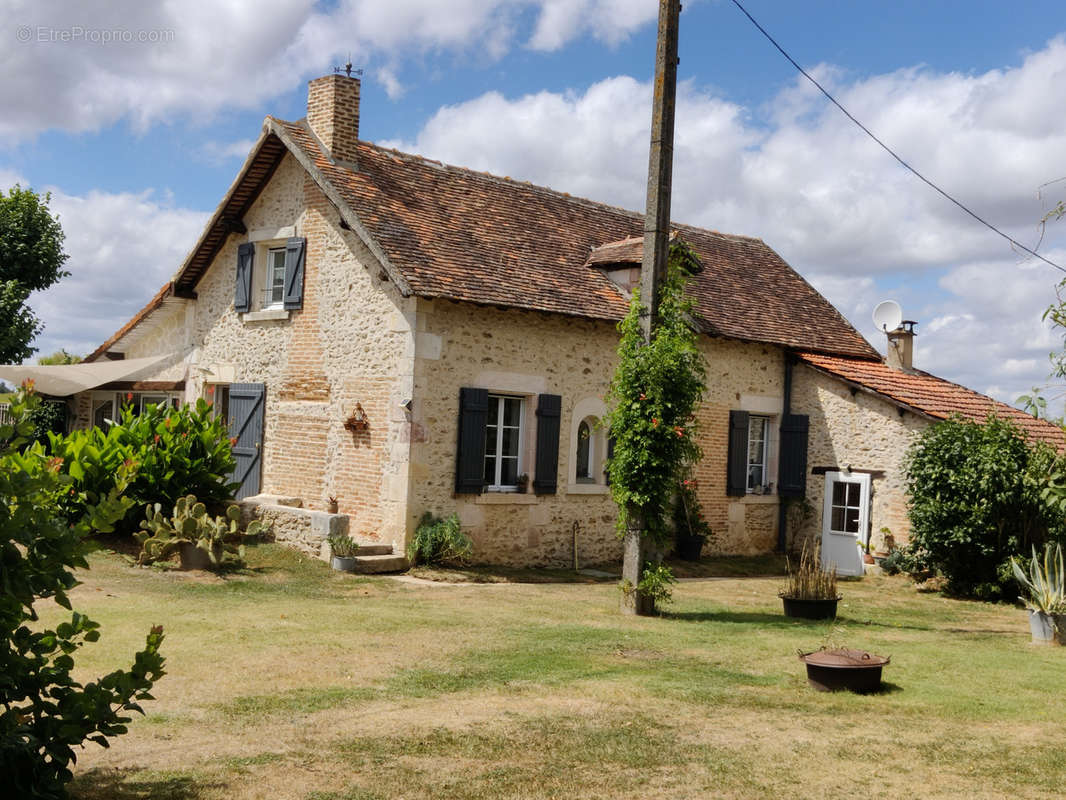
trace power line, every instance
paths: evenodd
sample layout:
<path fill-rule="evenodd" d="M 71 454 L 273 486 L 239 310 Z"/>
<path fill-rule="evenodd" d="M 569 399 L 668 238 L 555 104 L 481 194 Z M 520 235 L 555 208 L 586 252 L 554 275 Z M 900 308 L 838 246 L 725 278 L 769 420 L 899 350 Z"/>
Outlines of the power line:
<path fill-rule="evenodd" d="M 784 57 L 851 121 L 856 125 L 900 164 L 927 185 L 974 219 L 1019 249 L 1065 273 L 1066 269 L 1019 242 L 983 218 L 935 184 L 898 155 L 845 108 L 812 76 L 798 64 L 746 9 L 738 0 L 731 0 L 734 4 Z"/>

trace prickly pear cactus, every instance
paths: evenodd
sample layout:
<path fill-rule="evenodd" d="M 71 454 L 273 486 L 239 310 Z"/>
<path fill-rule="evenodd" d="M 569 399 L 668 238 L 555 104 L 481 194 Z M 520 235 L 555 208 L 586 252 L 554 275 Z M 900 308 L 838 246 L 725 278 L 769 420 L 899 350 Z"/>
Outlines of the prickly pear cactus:
<path fill-rule="evenodd" d="M 244 552 L 243 540 L 261 535 L 266 529 L 260 521 L 252 521 L 243 533 L 240 529 L 240 509 L 235 505 L 228 506 L 224 516 L 211 517 L 203 503 L 197 501 L 194 495 L 178 498 L 171 517 L 167 518 L 158 503 L 147 507 L 145 520 L 140 523 L 141 530 L 134 535 L 143 547 L 137 563 L 148 564 L 168 558 L 183 545 L 193 545 L 205 553 L 212 569 L 220 567 L 228 554 L 242 560 Z"/>

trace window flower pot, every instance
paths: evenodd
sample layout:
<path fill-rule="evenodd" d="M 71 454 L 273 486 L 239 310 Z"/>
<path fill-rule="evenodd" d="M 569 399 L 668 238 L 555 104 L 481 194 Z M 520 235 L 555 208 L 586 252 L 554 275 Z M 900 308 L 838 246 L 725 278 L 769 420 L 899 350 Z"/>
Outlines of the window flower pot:
<path fill-rule="evenodd" d="M 835 619 L 837 614 L 837 607 L 841 596 L 825 599 L 805 599 L 782 596 L 785 617 L 816 620 Z"/>

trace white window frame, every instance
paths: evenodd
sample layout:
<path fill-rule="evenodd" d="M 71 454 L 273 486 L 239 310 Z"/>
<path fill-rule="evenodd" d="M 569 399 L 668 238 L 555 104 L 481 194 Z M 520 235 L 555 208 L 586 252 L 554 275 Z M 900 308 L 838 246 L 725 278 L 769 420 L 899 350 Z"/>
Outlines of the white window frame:
<path fill-rule="evenodd" d="M 748 494 L 769 494 L 764 488 L 771 485 L 772 481 L 767 480 L 770 468 L 771 441 L 774 422 L 773 416 L 762 414 L 749 414 L 748 429 L 748 440 L 746 454 L 746 481 Z M 753 423 L 756 419 L 762 421 L 762 445 L 761 462 L 752 462 L 751 457 Z M 762 469 L 762 483 L 757 486 L 752 486 L 751 468 L 758 464 Z"/>
<path fill-rule="evenodd" d="M 138 414 L 143 413 L 145 406 L 154 403 L 158 405 L 160 399 L 169 406 L 176 406 L 184 400 L 184 393 L 169 391 L 109 391 L 105 392 L 93 391 L 91 395 L 90 416 L 91 425 L 96 427 L 96 415 L 99 404 L 111 401 L 112 407 L 110 421 L 114 423 L 127 403 L 126 398 L 127 394 L 134 394 Z"/>
<path fill-rule="evenodd" d="M 285 258 L 286 248 L 284 242 L 262 242 L 264 268 L 260 293 L 260 308 L 264 310 L 283 308 L 285 288 L 284 282 L 285 276 Z M 274 262 L 277 255 L 280 255 L 280 273 L 281 277 L 280 286 L 277 282 L 278 272 L 278 266 Z M 280 288 L 280 296 L 274 298 L 274 290 Z"/>
<path fill-rule="evenodd" d="M 496 453 L 490 457 L 488 450 L 488 442 L 486 438 L 486 450 L 483 457 L 483 461 L 491 457 L 495 460 L 495 466 L 493 479 L 486 487 L 486 491 L 493 492 L 518 492 L 518 484 L 501 484 L 502 474 L 502 451 L 504 427 L 503 423 L 505 402 L 497 402 L 497 418 L 495 422 L 486 422 L 486 430 L 491 424 L 496 426 Z M 490 392 L 489 397 L 504 401 L 510 400 L 517 401 L 519 405 L 519 414 L 516 477 L 525 474 L 525 447 L 527 427 L 526 422 L 526 410 L 528 398 L 524 395 Z"/>

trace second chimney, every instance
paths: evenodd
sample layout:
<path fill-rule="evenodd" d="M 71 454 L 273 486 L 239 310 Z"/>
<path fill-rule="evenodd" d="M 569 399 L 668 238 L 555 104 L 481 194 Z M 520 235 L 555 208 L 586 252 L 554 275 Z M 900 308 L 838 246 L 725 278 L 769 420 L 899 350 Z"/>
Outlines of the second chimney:
<path fill-rule="evenodd" d="M 886 362 L 889 367 L 903 371 L 911 371 L 913 367 L 913 341 L 916 334 L 913 327 L 918 323 L 912 320 L 903 320 L 896 329 L 887 333 L 888 343 L 886 355 Z"/>
<path fill-rule="evenodd" d="M 332 74 L 309 81 L 307 112 L 307 121 L 311 129 L 320 141 L 333 161 L 353 165 L 357 162 L 357 145 L 359 138 L 360 79 L 339 74 Z"/>

